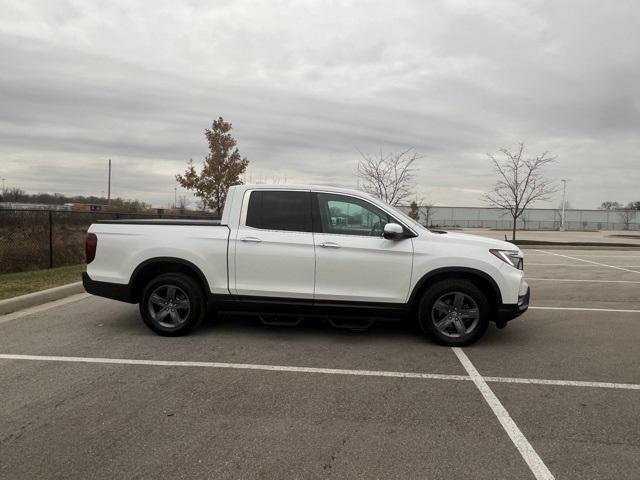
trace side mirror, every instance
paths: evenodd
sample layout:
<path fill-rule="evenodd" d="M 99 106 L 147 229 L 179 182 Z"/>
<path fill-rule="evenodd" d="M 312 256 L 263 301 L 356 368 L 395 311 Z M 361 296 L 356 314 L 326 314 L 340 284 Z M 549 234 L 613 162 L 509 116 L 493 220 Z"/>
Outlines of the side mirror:
<path fill-rule="evenodd" d="M 398 239 L 402 238 L 404 231 L 403 227 L 396 223 L 388 223 L 384 225 L 383 234 L 384 239 Z"/>

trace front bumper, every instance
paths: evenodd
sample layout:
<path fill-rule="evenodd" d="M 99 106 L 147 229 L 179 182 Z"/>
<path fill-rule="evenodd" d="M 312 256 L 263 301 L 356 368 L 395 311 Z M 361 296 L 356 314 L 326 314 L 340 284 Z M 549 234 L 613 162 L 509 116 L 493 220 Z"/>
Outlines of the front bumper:
<path fill-rule="evenodd" d="M 529 308 L 530 294 L 530 287 L 527 287 L 526 294 L 519 296 L 518 304 L 502 304 L 497 309 L 497 317 L 496 322 L 499 326 L 501 324 L 503 325 L 507 322 L 523 314 Z"/>

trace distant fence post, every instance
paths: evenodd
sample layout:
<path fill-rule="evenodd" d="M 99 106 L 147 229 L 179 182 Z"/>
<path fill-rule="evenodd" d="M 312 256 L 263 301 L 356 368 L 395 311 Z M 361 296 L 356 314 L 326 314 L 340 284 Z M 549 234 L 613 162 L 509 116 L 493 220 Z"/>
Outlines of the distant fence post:
<path fill-rule="evenodd" d="M 50 209 L 48 212 L 48 222 L 49 244 L 49 268 L 53 268 L 53 237 L 52 212 Z"/>

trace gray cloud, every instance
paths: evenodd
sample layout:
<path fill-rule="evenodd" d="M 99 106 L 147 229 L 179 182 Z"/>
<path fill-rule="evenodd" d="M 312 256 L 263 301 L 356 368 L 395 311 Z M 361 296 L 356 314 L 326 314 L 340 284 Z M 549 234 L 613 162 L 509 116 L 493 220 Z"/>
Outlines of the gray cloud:
<path fill-rule="evenodd" d="M 494 179 L 484 154 L 525 140 L 532 154 L 549 149 L 560 159 L 549 171 L 550 177 L 571 179 L 569 197 L 573 206 L 594 207 L 605 199 L 638 200 L 640 129 L 640 43 L 635 40 L 640 14 L 638 2 L 469 1 L 445 0 L 438 2 L 331 2 L 155 2 L 152 10 L 146 2 L 4 2 L 0 24 L 0 55 L 6 68 L 0 69 L 0 176 L 29 191 L 98 194 L 105 189 L 106 158 L 114 159 L 114 193 L 162 204 L 172 200 L 175 173 L 181 171 L 189 158 L 199 161 L 206 152 L 203 131 L 219 114 L 233 122 L 240 149 L 251 161 L 248 177 L 252 179 L 355 185 L 354 171 L 359 149 L 366 152 L 389 151 L 412 146 L 425 156 L 420 163 L 418 194 L 442 205 L 481 204 L 479 192 L 488 189 Z"/>

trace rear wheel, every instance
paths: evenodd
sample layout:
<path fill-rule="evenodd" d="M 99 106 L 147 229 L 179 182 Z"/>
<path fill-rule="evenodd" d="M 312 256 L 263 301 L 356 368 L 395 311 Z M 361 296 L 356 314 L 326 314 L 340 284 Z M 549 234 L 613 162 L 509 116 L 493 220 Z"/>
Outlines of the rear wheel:
<path fill-rule="evenodd" d="M 201 322 L 205 312 L 205 304 L 204 295 L 199 285 L 191 277 L 178 273 L 168 273 L 157 276 L 145 286 L 140 303 L 140 313 L 146 325 L 156 333 L 165 336 L 177 336 L 186 334 Z"/>
<path fill-rule="evenodd" d="M 425 292 L 421 300 L 419 312 L 419 323 L 423 331 L 432 339 L 441 345 L 452 346 L 463 346 L 471 344 L 480 338 L 486 332 L 489 322 L 489 303 L 484 293 L 474 284 L 466 280 L 451 279 L 438 282 Z"/>

